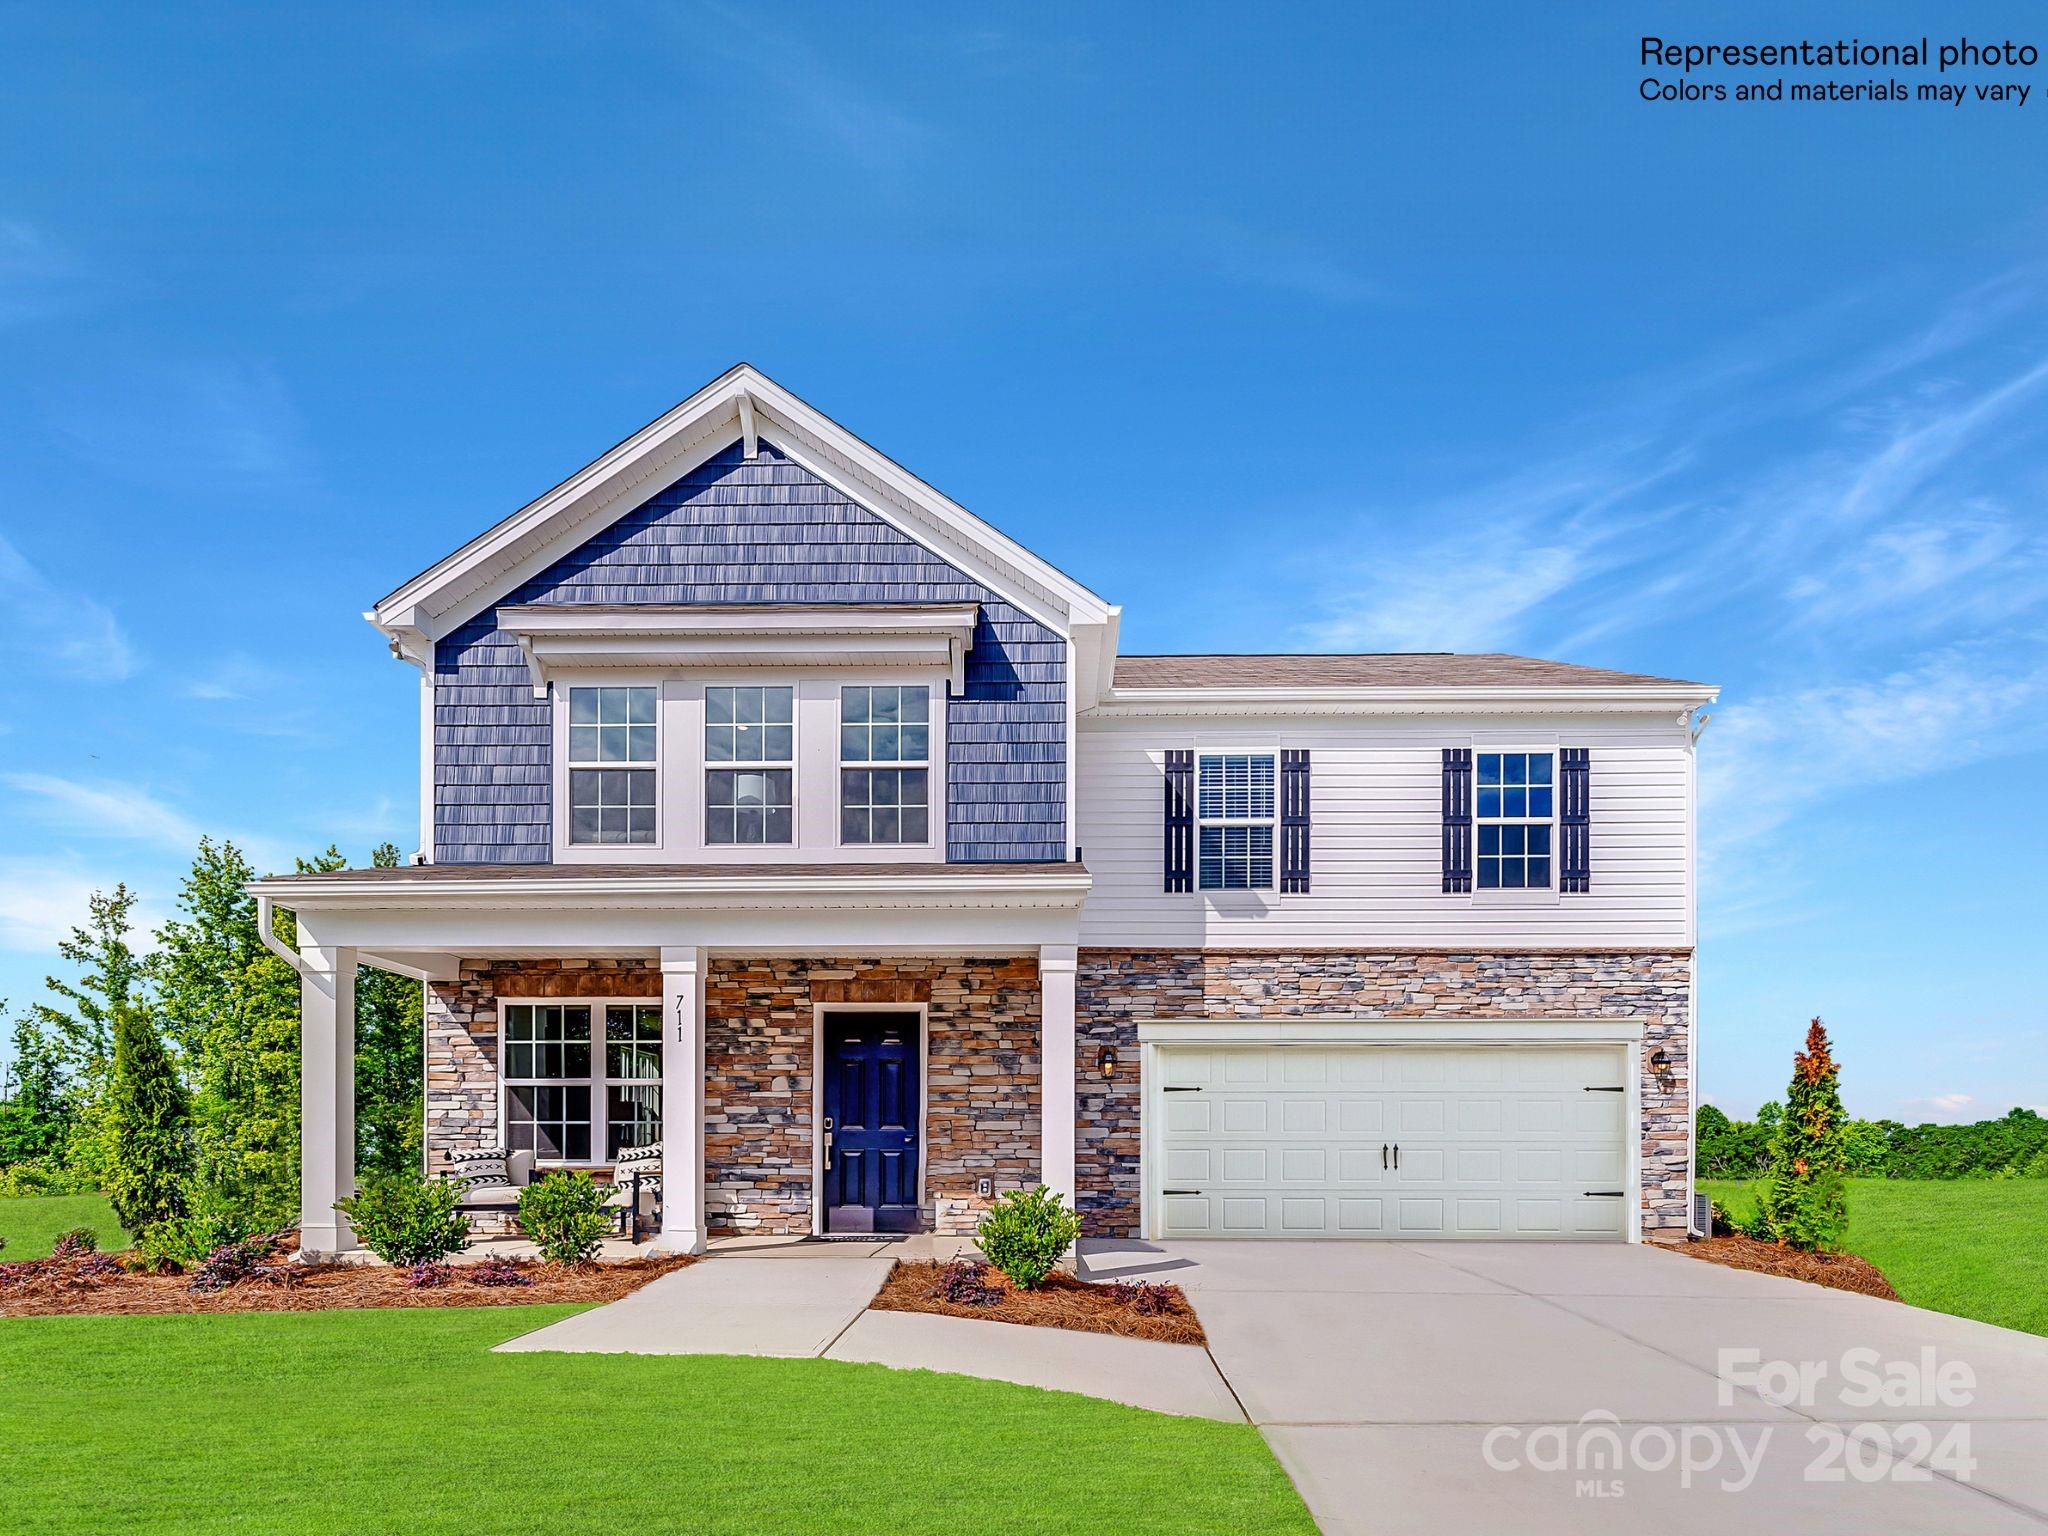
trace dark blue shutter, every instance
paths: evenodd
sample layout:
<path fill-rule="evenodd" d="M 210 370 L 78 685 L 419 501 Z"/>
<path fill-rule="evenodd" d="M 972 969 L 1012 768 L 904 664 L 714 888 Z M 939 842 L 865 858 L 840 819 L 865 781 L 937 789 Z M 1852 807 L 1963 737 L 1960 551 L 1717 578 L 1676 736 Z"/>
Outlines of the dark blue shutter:
<path fill-rule="evenodd" d="M 1472 753 L 1471 748 L 1445 748 L 1442 752 L 1442 891 L 1449 893 L 1469 893 L 1472 888 Z"/>
<path fill-rule="evenodd" d="M 1189 892 L 1193 889 L 1194 837 L 1194 753 L 1190 750 L 1167 750 L 1164 755 L 1164 890 L 1169 893 Z"/>
<path fill-rule="evenodd" d="M 1561 833 L 1560 892 L 1587 892 L 1590 888 L 1589 832 L 1590 784 L 1589 750 L 1584 748 L 1562 748 L 1560 754 L 1560 787 Z"/>
<path fill-rule="evenodd" d="M 1310 888 L 1310 755 L 1308 750 L 1282 750 L 1280 755 L 1281 845 L 1281 892 L 1308 892 Z"/>

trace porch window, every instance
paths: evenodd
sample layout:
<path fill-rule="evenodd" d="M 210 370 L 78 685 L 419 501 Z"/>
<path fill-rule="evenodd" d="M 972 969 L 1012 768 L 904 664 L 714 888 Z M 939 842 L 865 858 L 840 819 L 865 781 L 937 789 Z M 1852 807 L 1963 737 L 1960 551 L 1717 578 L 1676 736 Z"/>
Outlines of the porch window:
<path fill-rule="evenodd" d="M 929 770 L 930 736 L 930 688 L 921 686 L 842 687 L 840 739 L 841 779 L 841 842 L 849 845 L 918 844 L 930 841 Z"/>
<path fill-rule="evenodd" d="M 573 844 L 654 844 L 657 840 L 656 801 L 657 758 L 656 687 L 580 687 L 569 688 L 569 841 Z"/>
<path fill-rule="evenodd" d="M 793 687 L 707 687 L 705 719 L 706 801 L 706 842 L 710 844 L 787 844 L 793 841 L 793 794 L 794 764 Z"/>
<path fill-rule="evenodd" d="M 531 1151 L 541 1163 L 590 1163 L 594 1148 L 604 1148 L 603 1161 L 612 1161 L 623 1148 L 647 1144 L 660 1139 L 660 1008 L 652 1002 L 512 1003 L 505 1004 L 502 1060 L 504 1140 L 509 1149 Z"/>

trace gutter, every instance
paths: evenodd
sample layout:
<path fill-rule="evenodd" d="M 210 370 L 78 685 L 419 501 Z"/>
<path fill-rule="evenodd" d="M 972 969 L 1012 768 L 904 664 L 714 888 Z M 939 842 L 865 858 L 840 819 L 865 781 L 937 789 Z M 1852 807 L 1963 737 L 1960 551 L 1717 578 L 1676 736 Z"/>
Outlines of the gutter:
<path fill-rule="evenodd" d="M 301 977 L 307 975 L 309 967 L 297 950 L 287 946 L 276 935 L 273 928 L 274 898 L 256 891 L 257 912 L 256 917 L 260 938 L 266 948 L 283 960 Z"/>

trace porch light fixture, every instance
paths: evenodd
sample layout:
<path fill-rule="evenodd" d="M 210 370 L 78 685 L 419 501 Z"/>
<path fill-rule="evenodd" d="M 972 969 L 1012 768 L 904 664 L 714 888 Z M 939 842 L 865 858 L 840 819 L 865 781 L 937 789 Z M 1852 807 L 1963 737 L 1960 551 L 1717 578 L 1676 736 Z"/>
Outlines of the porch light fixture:
<path fill-rule="evenodd" d="M 1674 1081 L 1674 1073 L 1671 1059 L 1666 1049 L 1658 1048 L 1650 1057 L 1649 1064 L 1658 1081 L 1659 1087 L 1669 1091 Z"/>
<path fill-rule="evenodd" d="M 1104 1047 L 1098 1054 L 1097 1070 L 1104 1081 L 1114 1080 L 1116 1072 L 1116 1056 L 1114 1051 Z"/>

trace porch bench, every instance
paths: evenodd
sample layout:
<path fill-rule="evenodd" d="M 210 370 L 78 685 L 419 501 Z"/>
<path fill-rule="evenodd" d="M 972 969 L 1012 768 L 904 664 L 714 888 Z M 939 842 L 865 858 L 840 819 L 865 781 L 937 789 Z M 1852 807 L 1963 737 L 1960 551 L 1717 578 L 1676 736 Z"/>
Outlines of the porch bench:
<path fill-rule="evenodd" d="M 480 1161 L 488 1167 L 494 1160 L 487 1155 L 451 1153 L 454 1168 L 442 1177 L 448 1182 L 464 1186 L 456 1208 L 462 1214 L 473 1216 L 496 1215 L 503 1227 L 510 1227 L 516 1220 L 520 1193 L 532 1180 L 535 1162 L 533 1153 L 521 1150 L 505 1156 L 504 1165 L 509 1184 L 478 1183 L 463 1171 L 463 1163 Z"/>

